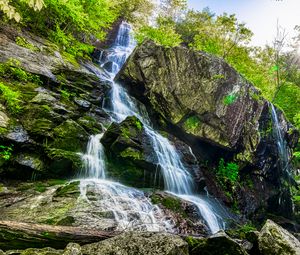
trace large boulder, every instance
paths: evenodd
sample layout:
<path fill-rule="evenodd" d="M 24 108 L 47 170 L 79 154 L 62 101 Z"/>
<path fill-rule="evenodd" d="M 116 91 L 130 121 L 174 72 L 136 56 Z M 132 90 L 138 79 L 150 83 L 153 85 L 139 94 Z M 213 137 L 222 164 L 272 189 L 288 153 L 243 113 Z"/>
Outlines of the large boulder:
<path fill-rule="evenodd" d="M 153 187 L 155 183 L 155 178 L 156 168 L 153 157 L 153 150 L 147 135 L 146 134 L 142 122 L 134 116 L 128 117 L 121 123 L 112 123 L 105 133 L 101 141 L 107 151 L 109 167 L 107 169 L 109 175 L 114 178 L 126 184 L 137 187 Z"/>
<path fill-rule="evenodd" d="M 275 108 L 278 123 L 274 124 L 271 104 L 262 98 L 258 90 L 222 59 L 206 53 L 182 47 L 168 48 L 157 45 L 151 41 L 147 40 L 135 50 L 119 74 L 119 80 L 128 87 L 129 92 L 144 102 L 154 117 L 160 116 L 161 127 L 191 146 L 202 165 L 210 164 L 208 168 L 217 168 L 221 158 L 239 165 L 240 173 L 240 182 L 245 184 L 240 186 L 234 191 L 228 190 L 232 193 L 237 192 L 234 196 L 242 212 L 248 216 L 254 216 L 260 211 L 276 211 L 280 214 L 290 217 L 293 210 L 290 189 L 286 182 L 293 182 L 281 165 L 275 129 L 279 128 L 283 138 L 287 141 L 287 151 L 294 146 L 298 136 L 296 131 L 286 120 L 281 111 Z M 208 191 L 226 202 L 228 198 L 222 195 L 210 170 L 196 175 L 205 180 Z"/>
<path fill-rule="evenodd" d="M 130 82 L 130 89 L 134 92 L 142 92 L 149 100 L 153 108 L 173 124 L 180 126 L 184 131 L 200 138 L 211 142 L 217 145 L 231 149 L 235 147 L 240 139 L 243 135 L 244 123 L 249 123 L 249 131 L 257 129 L 258 121 L 264 104 L 264 100 L 256 100 L 260 97 L 258 91 L 223 60 L 203 52 L 196 52 L 182 47 L 170 48 L 166 48 L 156 45 L 151 41 L 146 41 L 132 54 L 119 79 Z M 244 139 L 252 135 L 253 146 L 255 147 L 258 139 L 257 134 L 254 138 L 251 131 Z"/>
<path fill-rule="evenodd" d="M 2 147 L 0 153 L 1 176 L 18 179 L 72 177 L 78 174 L 82 167 L 81 155 L 85 152 L 88 141 L 90 135 L 102 133 L 102 125 L 110 122 L 109 118 L 102 108 L 102 102 L 110 85 L 104 82 L 100 82 L 98 77 L 94 74 L 96 67 L 90 62 L 80 64 L 69 58 L 54 44 L 44 39 L 27 32 L 15 29 L 7 25 L 3 25 L 0 29 L 0 64 L 5 73 L 5 84 L 12 90 L 21 95 L 18 100 L 19 111 L 13 112 L 7 104 L 0 106 L 0 140 Z M 1 103 L 7 101 L 0 94 Z M 10 153 L 5 159 L 1 156 Z M 14 72 L 20 73 L 18 77 Z M 20 40 L 25 43 L 19 44 Z"/>
<path fill-rule="evenodd" d="M 296 255 L 300 254 L 300 244 L 299 240 L 286 230 L 281 227 L 272 221 L 268 219 L 261 231 L 259 235 L 258 241 L 260 252 L 264 255 L 272 254 L 273 255 Z"/>
<path fill-rule="evenodd" d="M 125 255 L 135 255 L 139 254 L 148 255 L 188 255 L 188 248 L 187 243 L 177 236 L 165 233 L 138 233 L 128 232 L 112 238 L 98 243 L 90 244 L 82 246 L 82 254 L 87 255 L 93 254 L 94 255 L 110 255 L 114 254 L 116 255 L 120 254 Z"/>
<path fill-rule="evenodd" d="M 231 238 L 222 231 L 219 232 L 207 238 L 199 238 L 187 237 L 186 239 L 189 245 L 189 254 L 192 255 L 204 254 L 207 255 L 246 255 L 248 254 L 246 250 L 244 249 L 242 245 L 235 240 Z"/>

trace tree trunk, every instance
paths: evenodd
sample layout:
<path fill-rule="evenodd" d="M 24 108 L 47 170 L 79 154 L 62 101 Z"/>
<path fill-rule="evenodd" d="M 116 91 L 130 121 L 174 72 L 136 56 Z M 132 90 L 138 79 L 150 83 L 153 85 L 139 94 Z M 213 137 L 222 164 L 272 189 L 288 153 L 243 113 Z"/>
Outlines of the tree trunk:
<path fill-rule="evenodd" d="M 6 250 L 11 249 L 41 248 L 46 247 L 52 247 L 58 249 L 63 249 L 68 243 L 73 242 L 80 244 L 84 244 L 96 242 L 113 237 L 121 233 L 120 232 L 108 231 L 103 231 L 84 229 L 78 227 L 56 226 L 36 224 L 29 223 L 25 223 L 10 221 L 0 221 L 0 249 Z"/>

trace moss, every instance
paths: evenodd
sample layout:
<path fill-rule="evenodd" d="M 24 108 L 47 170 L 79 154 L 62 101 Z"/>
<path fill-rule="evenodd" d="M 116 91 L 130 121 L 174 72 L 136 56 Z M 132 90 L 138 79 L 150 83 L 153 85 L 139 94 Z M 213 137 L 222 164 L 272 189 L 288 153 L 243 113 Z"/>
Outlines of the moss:
<path fill-rule="evenodd" d="M 16 44 L 22 47 L 29 49 L 33 51 L 37 51 L 36 52 L 40 51 L 40 49 L 34 45 L 30 43 L 26 40 L 26 38 L 18 36 L 15 40 Z"/>
<path fill-rule="evenodd" d="M 1 183 L 0 184 L 0 193 L 1 193 L 5 190 L 5 186 Z"/>
<path fill-rule="evenodd" d="M 84 150 L 89 136 L 87 132 L 78 124 L 74 121 L 70 120 L 67 120 L 53 130 L 54 136 L 54 141 L 51 145 L 51 148 L 52 147 L 63 150 L 75 152 L 81 152 Z"/>
<path fill-rule="evenodd" d="M 47 189 L 46 185 L 44 183 L 36 182 L 38 183 L 34 183 L 34 190 L 41 193 L 45 192 Z"/>
<path fill-rule="evenodd" d="M 94 134 L 98 134 L 101 133 L 103 128 L 101 124 L 93 118 L 89 116 L 84 116 L 80 118 L 77 121 L 80 125 L 90 132 Z"/>
<path fill-rule="evenodd" d="M 141 168 L 133 164 L 129 161 L 120 160 L 115 158 L 113 159 L 110 158 L 108 162 L 107 161 L 108 176 L 113 179 L 118 181 L 126 185 L 140 188 L 145 186 L 143 185 L 145 185 L 144 180 L 145 182 L 144 175 L 144 169 Z"/>
<path fill-rule="evenodd" d="M 235 94 L 228 94 L 230 95 L 226 95 L 223 100 L 224 105 L 230 105 L 234 103 L 238 98 L 239 97 Z"/>
<path fill-rule="evenodd" d="M 79 188 L 80 181 L 76 181 L 67 184 L 57 189 L 54 196 L 56 197 L 60 197 L 73 196 L 78 197 L 80 193 Z"/>
<path fill-rule="evenodd" d="M 187 216 L 186 212 L 182 209 L 181 203 L 180 199 L 176 199 L 178 198 L 167 196 L 169 197 L 163 197 L 159 195 L 155 194 L 151 196 L 151 200 L 153 204 L 160 204 L 164 206 L 166 208 L 172 211 L 180 214 L 184 217 L 186 218 Z"/>
<path fill-rule="evenodd" d="M 189 254 L 197 254 L 195 253 L 198 248 L 199 247 L 204 246 L 206 243 L 206 239 L 201 238 L 197 238 L 190 236 L 189 236 L 185 238 L 185 240 L 188 244 L 189 250 Z"/>
<path fill-rule="evenodd" d="M 46 151 L 47 155 L 51 160 L 52 158 L 52 163 L 49 167 L 51 171 L 57 174 L 59 174 L 60 177 L 64 175 L 69 176 L 70 174 L 74 174 L 74 171 L 77 170 L 82 169 L 82 159 L 80 154 L 74 152 L 62 150 L 60 149 L 51 148 L 47 148 Z M 69 170 L 73 170 L 72 172 Z"/>
<path fill-rule="evenodd" d="M 142 160 L 143 158 L 143 153 L 140 151 L 130 147 L 126 148 L 124 151 L 123 150 L 120 154 L 121 157 L 126 158 L 131 158 L 135 160 Z"/>
<path fill-rule="evenodd" d="M 143 125 L 140 120 L 137 119 L 135 123 L 136 127 L 141 131 L 143 127 Z"/>
<path fill-rule="evenodd" d="M 213 81 L 217 80 L 221 80 L 225 78 L 225 76 L 221 74 L 217 74 L 212 76 L 212 80 L 215 80 Z"/>
<path fill-rule="evenodd" d="M 243 225 L 238 225 L 237 227 L 226 230 L 226 232 L 230 237 L 234 238 L 241 239 L 245 240 L 249 232 L 252 232 L 257 230 L 255 226 L 250 222 L 247 223 Z"/>
<path fill-rule="evenodd" d="M 199 126 L 201 123 L 200 119 L 196 116 L 192 116 L 185 120 L 185 121 L 183 125 L 184 129 L 187 131 L 192 131 L 192 132 L 196 130 Z"/>

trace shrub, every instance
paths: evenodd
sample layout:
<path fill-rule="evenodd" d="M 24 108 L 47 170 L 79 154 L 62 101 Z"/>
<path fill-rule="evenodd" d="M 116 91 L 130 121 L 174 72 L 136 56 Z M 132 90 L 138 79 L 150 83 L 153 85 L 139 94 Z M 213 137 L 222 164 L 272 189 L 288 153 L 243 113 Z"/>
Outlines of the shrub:
<path fill-rule="evenodd" d="M 21 101 L 21 99 L 20 101 L 21 96 L 19 91 L 14 91 L 8 86 L 1 82 L 0 83 L 0 91 L 2 99 L 4 100 L 5 104 L 10 112 L 14 114 L 19 113 L 21 110 L 21 104 L 20 106 Z"/>
<path fill-rule="evenodd" d="M 238 180 L 239 168 L 238 164 L 237 164 L 233 162 L 225 163 L 224 159 L 222 157 L 219 162 L 218 168 L 217 171 L 217 175 L 220 181 L 225 182 L 229 181 L 231 184 L 235 184 L 237 181 Z"/>
<path fill-rule="evenodd" d="M 1 158 L 5 160 L 9 160 L 11 157 L 13 149 L 13 145 L 8 146 L 0 145 L 0 158 Z"/>

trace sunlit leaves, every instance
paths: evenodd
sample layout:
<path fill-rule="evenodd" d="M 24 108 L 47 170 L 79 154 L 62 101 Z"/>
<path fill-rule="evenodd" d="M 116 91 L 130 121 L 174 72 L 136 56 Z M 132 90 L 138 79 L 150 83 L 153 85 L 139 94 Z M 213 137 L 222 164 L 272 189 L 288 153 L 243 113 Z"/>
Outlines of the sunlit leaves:
<path fill-rule="evenodd" d="M 19 22 L 21 18 L 20 14 L 17 12 L 16 11 L 15 7 L 12 6 L 8 0 L 0 0 L 0 9 L 9 19 L 13 19 L 17 22 Z"/>
<path fill-rule="evenodd" d="M 8 18 L 9 19 L 13 19 L 17 22 L 20 22 L 21 18 L 21 15 L 17 12 L 15 7 L 11 5 L 10 1 L 8 0 L 0 0 L 0 9 Z M 44 1 L 42 0 L 27 0 L 23 2 L 25 2 L 32 8 L 36 11 L 40 11 L 43 7 L 44 5 Z"/>

